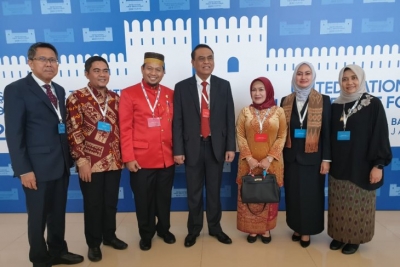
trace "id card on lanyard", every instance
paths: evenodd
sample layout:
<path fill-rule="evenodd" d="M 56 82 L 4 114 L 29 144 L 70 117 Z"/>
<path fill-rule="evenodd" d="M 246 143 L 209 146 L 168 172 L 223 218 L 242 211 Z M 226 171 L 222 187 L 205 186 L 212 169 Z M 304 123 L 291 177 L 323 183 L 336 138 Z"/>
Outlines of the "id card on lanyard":
<path fill-rule="evenodd" d="M 52 104 L 53 107 L 57 115 L 59 120 L 58 127 L 58 134 L 64 134 L 66 133 L 66 129 L 65 122 L 64 124 L 61 116 L 60 105 L 58 99 L 57 101 L 57 108 Z"/>
<path fill-rule="evenodd" d="M 262 133 L 263 127 L 263 123 L 265 122 L 266 118 L 268 115 L 270 111 L 270 107 L 266 112 L 262 120 L 261 120 L 260 116 L 260 112 L 256 109 L 255 111 L 259 125 L 259 133 L 256 133 L 254 136 L 254 141 L 257 142 L 267 142 L 268 138 L 268 134 L 266 133 Z"/>
<path fill-rule="evenodd" d="M 103 117 L 103 121 L 98 121 L 97 126 L 97 130 L 107 132 L 111 132 L 111 124 L 106 122 L 105 123 L 108 104 L 108 97 L 109 99 L 108 93 L 105 102 L 105 107 L 106 108 L 102 109 L 100 104 L 98 100 L 89 87 L 88 89 L 91 94 L 93 98 L 97 103 L 99 107 L 101 113 Z"/>
<path fill-rule="evenodd" d="M 209 100 L 204 93 L 202 93 L 202 97 L 205 101 L 207 105 L 207 108 L 203 108 L 201 112 L 201 116 L 204 118 L 209 118 L 210 116 Z"/>
<path fill-rule="evenodd" d="M 153 106 L 151 104 L 149 98 L 142 82 L 141 83 L 142 90 L 147 101 L 147 102 L 152 114 L 152 118 L 148 118 L 147 121 L 149 129 L 150 128 L 159 127 L 161 126 L 161 122 L 160 117 L 155 117 L 154 112 L 159 100 L 161 91 L 161 87 L 159 85 L 158 88 L 158 92 L 156 98 L 156 100 Z"/>
<path fill-rule="evenodd" d="M 303 139 L 306 138 L 307 130 L 302 128 L 303 126 L 303 122 L 307 113 L 308 109 L 308 102 L 307 105 L 304 111 L 303 115 L 301 115 L 301 111 L 299 109 L 298 112 L 300 123 L 300 129 L 295 129 L 294 133 L 294 137 L 297 138 Z"/>
<path fill-rule="evenodd" d="M 351 132 L 350 131 L 346 131 L 346 129 L 348 118 L 354 113 L 352 113 L 358 104 L 359 100 L 361 99 L 362 95 L 360 95 L 360 96 L 349 111 L 348 114 L 346 114 L 345 109 L 345 104 L 343 104 L 343 109 L 342 118 L 339 120 L 343 120 L 343 131 L 338 131 L 337 134 L 337 140 L 340 141 L 349 141 L 351 136 Z"/>

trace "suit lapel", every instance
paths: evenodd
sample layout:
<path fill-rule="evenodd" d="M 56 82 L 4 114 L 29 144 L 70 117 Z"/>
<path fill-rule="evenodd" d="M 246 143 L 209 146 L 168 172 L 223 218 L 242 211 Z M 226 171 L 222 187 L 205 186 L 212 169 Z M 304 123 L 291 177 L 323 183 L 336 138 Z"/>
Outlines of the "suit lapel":
<path fill-rule="evenodd" d="M 219 89 L 218 79 L 214 78 L 216 77 L 212 75 L 210 81 L 210 112 L 212 111 L 215 106 L 216 101 L 217 103 L 218 95 L 218 87 Z"/>
<path fill-rule="evenodd" d="M 193 76 L 191 80 L 190 78 L 189 92 L 190 91 L 192 98 L 194 102 L 194 104 L 199 115 L 201 114 L 200 111 L 200 102 L 199 98 L 197 85 L 195 76 Z"/>
<path fill-rule="evenodd" d="M 28 84 L 29 84 L 28 88 L 40 99 L 44 102 L 46 106 L 48 106 L 53 113 L 57 116 L 57 114 L 53 106 L 50 101 L 50 100 L 46 94 L 43 90 L 33 78 L 30 73 L 27 78 L 28 78 Z"/>

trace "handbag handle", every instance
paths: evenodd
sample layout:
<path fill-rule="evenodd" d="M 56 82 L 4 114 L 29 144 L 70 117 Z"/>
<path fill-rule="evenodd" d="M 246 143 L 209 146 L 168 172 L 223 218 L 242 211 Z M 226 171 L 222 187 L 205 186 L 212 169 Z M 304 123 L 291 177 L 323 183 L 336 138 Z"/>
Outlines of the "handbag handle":
<path fill-rule="evenodd" d="M 257 216 L 261 214 L 265 209 L 267 203 L 264 203 L 263 208 L 259 213 L 254 213 L 251 209 L 248 202 L 247 204 L 246 202 L 246 205 L 248 209 L 253 215 Z"/>

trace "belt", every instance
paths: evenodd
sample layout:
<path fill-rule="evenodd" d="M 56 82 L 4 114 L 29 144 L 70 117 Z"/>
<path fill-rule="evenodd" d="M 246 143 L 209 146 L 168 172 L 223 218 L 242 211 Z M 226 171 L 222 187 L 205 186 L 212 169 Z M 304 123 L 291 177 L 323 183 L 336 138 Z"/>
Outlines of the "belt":
<path fill-rule="evenodd" d="M 208 136 L 205 138 L 201 136 L 200 139 L 202 140 L 200 141 L 207 142 L 211 141 L 211 136 Z"/>

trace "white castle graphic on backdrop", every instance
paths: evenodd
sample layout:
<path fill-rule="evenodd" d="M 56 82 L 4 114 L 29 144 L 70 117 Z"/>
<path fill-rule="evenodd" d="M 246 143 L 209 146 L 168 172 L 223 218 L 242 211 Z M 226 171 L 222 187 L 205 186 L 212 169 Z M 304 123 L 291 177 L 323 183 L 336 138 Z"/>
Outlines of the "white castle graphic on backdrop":
<path fill-rule="evenodd" d="M 289 86 L 292 72 L 297 63 L 304 60 L 309 61 L 315 65 L 318 71 L 318 80 L 336 80 L 339 69 L 346 64 L 353 63 L 363 65 L 364 69 L 384 69 L 383 74 L 400 66 L 400 55 L 398 46 L 355 47 L 288 49 L 270 49 L 267 56 L 267 16 L 260 18 L 254 15 L 249 21 L 249 17 L 241 17 L 238 24 L 237 17 L 231 17 L 228 21 L 224 18 L 209 18 L 205 21 L 200 17 L 199 22 L 199 37 L 200 43 L 206 43 L 214 50 L 216 63 L 214 73 L 230 81 L 234 91 L 247 88 L 252 78 L 262 75 L 270 78 L 277 89 L 283 87 L 286 95 Z M 152 23 L 146 19 L 142 24 L 137 20 L 124 22 L 126 55 L 120 54 L 100 55 L 109 61 L 112 75 L 110 82 L 110 88 L 123 88 L 140 80 L 141 76 L 139 69 L 143 62 L 143 54 L 151 50 L 165 55 L 167 72 L 162 83 L 172 88 L 178 80 L 193 75 L 190 60 L 190 54 L 193 46 L 192 42 L 191 19 L 174 21 L 167 19 L 163 24 L 161 20 L 156 20 Z M 83 71 L 84 60 L 92 55 L 60 55 L 59 75 L 54 80 L 62 85 L 68 85 L 67 91 L 78 89 L 86 82 Z M 7 84 L 26 75 L 29 70 L 25 57 L 5 57 L 1 60 L 0 69 L 3 84 Z"/>
<path fill-rule="evenodd" d="M 275 89 L 275 97 L 279 99 L 290 92 L 290 83 L 293 70 L 296 64 L 302 61 L 308 61 L 314 64 L 317 71 L 317 81 L 337 81 L 339 69 L 348 64 L 359 64 L 365 69 L 368 79 L 383 80 L 396 80 L 398 76 L 398 70 L 400 66 L 400 54 L 398 45 L 388 46 L 343 47 L 292 49 L 268 49 L 267 42 L 267 16 L 261 17 L 254 16 L 250 18 L 244 16 L 239 19 L 232 17 L 227 20 L 223 18 L 208 18 L 206 21 L 199 17 L 199 42 L 208 44 L 214 50 L 215 58 L 215 65 L 214 74 L 230 81 L 234 96 L 236 111 L 249 104 L 249 84 L 255 77 L 266 76 L 271 80 Z M 180 19 L 174 20 L 168 19 L 163 22 L 159 19 L 152 22 L 145 20 L 142 24 L 137 20 L 124 22 L 126 55 L 120 54 L 100 55 L 109 61 L 112 75 L 110 81 L 109 88 L 116 89 L 121 89 L 140 81 L 141 77 L 140 68 L 143 62 L 143 56 L 145 52 L 152 51 L 164 54 L 166 61 L 166 74 L 163 79 L 162 84 L 172 88 L 176 82 L 192 75 L 190 54 L 193 46 L 192 39 L 192 19 L 185 20 Z M 54 80 L 64 86 L 67 91 L 75 90 L 84 86 L 87 82 L 83 71 L 84 61 L 92 55 L 60 55 L 59 75 Z M 26 75 L 30 71 L 25 58 L 13 56 L 1 58 L 0 75 L 3 84 L 7 84 Z M 338 88 L 328 89 L 320 86 L 321 93 L 338 95 Z"/>

